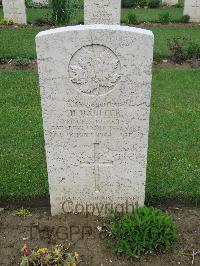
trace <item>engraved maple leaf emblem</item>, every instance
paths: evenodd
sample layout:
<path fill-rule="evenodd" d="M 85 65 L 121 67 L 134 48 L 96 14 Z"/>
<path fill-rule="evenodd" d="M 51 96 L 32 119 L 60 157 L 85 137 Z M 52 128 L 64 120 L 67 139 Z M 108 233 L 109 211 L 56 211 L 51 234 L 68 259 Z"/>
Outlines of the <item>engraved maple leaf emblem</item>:
<path fill-rule="evenodd" d="M 106 47 L 98 45 L 94 45 L 85 47 L 78 51 L 75 55 L 70 65 L 70 70 L 69 68 L 71 80 L 74 84 L 78 85 L 79 91 L 92 95 L 99 95 L 104 94 L 110 91 L 116 83 L 120 77 L 119 71 L 120 63 L 117 57 L 111 50 Z"/>

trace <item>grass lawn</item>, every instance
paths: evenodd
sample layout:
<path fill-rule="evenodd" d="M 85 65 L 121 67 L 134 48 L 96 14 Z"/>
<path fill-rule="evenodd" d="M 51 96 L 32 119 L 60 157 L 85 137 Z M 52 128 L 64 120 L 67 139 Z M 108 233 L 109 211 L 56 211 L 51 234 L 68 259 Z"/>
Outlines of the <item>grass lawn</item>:
<path fill-rule="evenodd" d="M 139 22 L 158 22 L 159 18 L 159 15 L 168 12 L 170 15 L 171 21 L 174 22 L 180 21 L 180 19 L 183 15 L 183 8 L 176 8 L 173 7 L 169 8 L 164 8 L 146 9 L 142 8 L 132 9 L 122 9 L 122 16 L 121 21 L 126 23 L 127 19 L 127 13 L 131 11 L 132 12 L 136 15 Z M 35 19 L 39 18 L 43 18 L 50 17 L 50 10 L 46 9 L 34 8 L 31 8 L 27 9 L 27 18 L 28 22 L 32 23 Z M 73 20 L 74 23 L 83 23 L 83 10 L 78 10 L 80 11 L 77 11 L 76 15 Z M 1 7 L 0 12 L 0 18 L 3 18 L 3 11 Z"/>
<path fill-rule="evenodd" d="M 172 8 L 147 9 L 141 8 L 133 9 L 135 8 L 123 9 L 122 8 L 121 17 L 121 21 L 122 23 L 126 23 L 127 21 L 127 16 L 129 12 L 130 12 L 136 15 L 138 22 L 142 23 L 143 22 L 159 22 L 159 16 L 160 14 L 169 13 L 170 15 L 170 21 L 173 22 L 180 22 L 180 20 L 183 15 L 183 8 L 175 8 L 171 7 Z M 81 11 L 78 11 L 75 17 L 72 21 L 74 23 L 83 23 L 84 19 L 83 10 L 79 10 Z M 32 21 L 32 17 L 31 16 L 30 18 L 28 14 L 29 19 L 29 21 Z"/>
<path fill-rule="evenodd" d="M 153 91 L 150 130 L 150 137 L 148 163 L 148 174 L 146 194 L 147 196 L 147 201 L 171 198 L 180 198 L 198 200 L 200 199 L 200 164 L 199 160 L 200 156 L 199 138 L 200 126 L 199 120 L 200 114 L 200 93 L 199 89 L 200 79 L 200 70 L 154 70 L 153 83 Z M 1 169 L 0 176 L 0 199 L 45 196 L 48 194 L 48 189 L 41 115 L 37 71 L 7 71 L 5 70 L 0 72 L 0 156 L 0 165 Z"/>
<path fill-rule="evenodd" d="M 30 71 L 0 71 L 0 129 L 0 167 L 1 171 L 0 176 L 0 198 L 13 198 L 22 196 L 35 196 L 46 195 L 48 191 L 46 167 L 44 156 L 44 145 L 42 127 L 42 122 L 39 99 L 39 93 L 37 76 L 36 72 Z"/>
<path fill-rule="evenodd" d="M 150 9 L 139 8 L 135 9 L 124 9 L 122 10 L 122 14 L 121 21 L 125 23 L 126 23 L 127 19 L 127 15 L 130 11 L 131 12 L 136 15 L 138 22 L 142 23 L 143 22 L 159 22 L 159 16 L 162 14 L 169 13 L 170 15 L 170 21 L 173 22 L 180 22 L 180 20 L 183 15 L 183 9 L 181 8 L 176 8 L 170 7 L 172 8 L 168 8 Z"/>
<path fill-rule="evenodd" d="M 35 36 L 39 31 L 39 29 L 28 29 L 24 28 L 16 29 L 9 28 L 11 29 L 0 29 L 0 57 L 12 58 L 21 57 L 36 58 L 35 45 Z M 193 41 L 199 43 L 200 35 L 200 27 L 195 27 L 193 28 L 164 28 L 166 29 L 160 28 L 153 28 L 153 32 L 155 35 L 155 46 L 154 50 L 155 54 L 163 58 L 168 57 L 170 53 L 167 44 L 167 40 L 176 37 L 183 37 Z"/>

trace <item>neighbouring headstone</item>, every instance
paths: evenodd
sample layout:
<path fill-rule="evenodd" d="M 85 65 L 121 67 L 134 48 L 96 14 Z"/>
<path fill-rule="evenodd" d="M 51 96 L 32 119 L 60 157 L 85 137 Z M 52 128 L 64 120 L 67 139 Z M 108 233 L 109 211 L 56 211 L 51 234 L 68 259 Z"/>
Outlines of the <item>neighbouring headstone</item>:
<path fill-rule="evenodd" d="M 121 0 L 85 0 L 84 3 L 84 18 L 85 24 L 120 24 L 121 12 Z"/>
<path fill-rule="evenodd" d="M 146 30 L 115 25 L 86 25 L 84 26 L 75 26 L 49 30 L 39 33 L 36 38 L 42 105 L 45 142 L 52 215 L 56 215 L 65 212 L 75 212 L 88 213 L 103 216 L 110 207 L 118 208 L 122 211 L 132 211 L 133 206 L 143 206 L 145 197 L 145 190 L 148 138 L 151 89 L 151 80 L 153 49 L 153 33 Z"/>
<path fill-rule="evenodd" d="M 189 15 L 190 17 L 190 22 L 200 22 L 200 0 L 185 0 L 184 9 L 184 15 Z"/>
<path fill-rule="evenodd" d="M 26 24 L 27 22 L 26 16 L 26 12 L 25 1 L 23 0 L 2 0 L 3 8 L 4 18 L 11 20 L 16 23 L 19 24 Z"/>
<path fill-rule="evenodd" d="M 173 6 L 178 4 L 178 0 L 162 0 L 162 4 L 169 6 Z"/>

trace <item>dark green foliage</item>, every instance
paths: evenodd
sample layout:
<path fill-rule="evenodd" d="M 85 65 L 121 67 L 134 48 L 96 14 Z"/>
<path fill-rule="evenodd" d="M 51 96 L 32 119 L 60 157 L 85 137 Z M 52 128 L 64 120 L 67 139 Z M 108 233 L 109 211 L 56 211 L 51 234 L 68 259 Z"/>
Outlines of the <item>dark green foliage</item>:
<path fill-rule="evenodd" d="M 170 19 L 170 15 L 169 12 L 164 13 L 160 14 L 159 15 L 159 23 L 164 24 L 168 24 L 169 23 L 171 18 Z"/>
<path fill-rule="evenodd" d="M 48 25 L 54 25 L 54 23 L 51 19 L 47 18 L 39 18 L 35 19 L 32 23 L 32 24 L 37 26 Z"/>
<path fill-rule="evenodd" d="M 199 59 L 200 57 L 200 44 L 196 42 L 189 41 L 185 38 L 175 38 L 167 42 L 171 53 L 171 59 L 176 63 L 181 63 L 187 59 Z"/>
<path fill-rule="evenodd" d="M 180 63 L 187 59 L 187 55 L 184 47 L 185 41 L 185 39 L 183 38 L 175 38 L 173 39 L 169 41 L 168 40 L 168 45 L 171 53 L 171 57 L 172 61 L 174 61 L 176 63 Z"/>
<path fill-rule="evenodd" d="M 68 24 L 73 16 L 75 12 L 76 8 L 76 1 L 74 0 L 51 0 L 50 2 L 50 6 L 52 10 L 52 18 L 55 23 L 60 24 Z"/>
<path fill-rule="evenodd" d="M 77 0 L 76 3 L 76 7 L 78 8 L 82 8 L 83 10 L 84 6 L 84 0 Z"/>
<path fill-rule="evenodd" d="M 35 25 L 39 26 L 43 25 L 48 24 L 46 19 L 42 18 L 38 18 L 34 20 L 32 24 Z"/>
<path fill-rule="evenodd" d="M 148 3 L 148 7 L 151 8 L 159 8 L 160 6 L 160 0 L 149 0 Z"/>
<path fill-rule="evenodd" d="M 173 7 L 179 8 L 183 8 L 184 4 L 184 1 L 186 0 L 179 0 L 178 3 Z"/>
<path fill-rule="evenodd" d="M 30 63 L 30 59 L 21 57 L 17 57 L 14 62 L 16 66 L 28 66 Z"/>
<path fill-rule="evenodd" d="M 25 0 L 26 9 L 27 8 L 32 8 L 33 6 L 33 1 L 31 0 Z"/>
<path fill-rule="evenodd" d="M 184 23 L 189 23 L 190 17 L 189 15 L 183 15 L 181 19 L 181 22 Z"/>
<path fill-rule="evenodd" d="M 0 64 L 4 64 L 8 62 L 8 59 L 2 56 L 0 56 Z"/>
<path fill-rule="evenodd" d="M 153 57 L 153 61 L 157 63 L 161 63 L 163 58 L 162 57 L 162 56 L 156 53 L 154 53 Z"/>
<path fill-rule="evenodd" d="M 144 207 L 144 208 L 136 208 L 132 214 L 123 214 L 117 215 L 112 212 L 109 216 L 109 222 L 107 228 L 109 234 L 110 240 L 108 240 L 107 244 L 114 249 L 115 252 L 125 254 L 131 257 L 139 257 L 144 254 L 148 254 L 158 252 L 168 251 L 172 251 L 173 247 L 173 243 L 177 238 L 177 226 L 169 215 L 159 210 L 159 209 Z"/>
<path fill-rule="evenodd" d="M 130 11 L 127 16 L 127 23 L 129 24 L 133 24 L 134 25 L 138 24 L 138 22 L 136 14 L 135 14 L 131 11 Z"/>
<path fill-rule="evenodd" d="M 186 45 L 187 57 L 189 59 L 199 59 L 200 57 L 200 44 L 198 43 L 193 42 L 189 42 L 187 46 Z"/>
<path fill-rule="evenodd" d="M 122 8 L 126 8 L 135 7 L 137 2 L 137 0 L 122 0 Z"/>
<path fill-rule="evenodd" d="M 123 8 L 138 7 L 143 7 L 148 6 L 150 8 L 156 8 L 160 7 L 161 0 L 122 0 L 122 6 Z"/>

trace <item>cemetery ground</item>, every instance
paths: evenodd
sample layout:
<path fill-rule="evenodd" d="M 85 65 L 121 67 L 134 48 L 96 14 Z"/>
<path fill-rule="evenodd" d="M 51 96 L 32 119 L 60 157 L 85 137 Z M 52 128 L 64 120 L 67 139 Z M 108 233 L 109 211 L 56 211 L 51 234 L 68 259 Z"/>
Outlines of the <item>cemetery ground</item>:
<path fill-rule="evenodd" d="M 200 73 L 199 69 L 153 69 L 152 105 L 150 127 L 150 137 L 148 161 L 148 168 L 146 194 L 146 204 L 160 208 L 171 214 L 178 225 L 179 237 L 173 253 L 169 253 L 143 257 L 139 260 L 132 260 L 118 256 L 104 246 L 100 233 L 97 228 L 101 227 L 105 220 L 94 217 L 82 217 L 78 215 L 70 215 L 58 217 L 51 217 L 48 198 L 48 189 L 40 104 L 38 79 L 36 70 L 4 70 L 0 71 L 1 109 L 1 134 L 0 142 L 1 150 L 1 206 L 5 208 L 1 215 L 0 227 L 1 235 L 0 245 L 1 249 L 0 258 L 2 265 L 17 265 L 20 258 L 20 248 L 27 242 L 31 247 L 40 246 L 50 247 L 58 243 L 71 243 L 71 250 L 79 252 L 82 260 L 81 265 L 158 265 L 191 265 L 194 258 L 194 265 L 198 265 L 200 261 L 199 255 L 194 255 L 200 248 L 199 227 L 200 211 L 198 207 L 200 195 L 199 184 L 199 149 L 197 144 L 199 137 L 199 95 Z M 22 206 L 30 208 L 32 216 L 25 218 L 13 216 L 13 210 Z"/>
<path fill-rule="evenodd" d="M 173 253 L 158 254 L 143 256 L 139 259 L 129 259 L 125 256 L 118 256 L 104 245 L 105 235 L 100 231 L 104 224 L 104 219 L 100 219 L 91 216 L 87 217 L 76 215 L 72 215 L 52 217 L 51 218 L 49 208 L 36 208 L 31 211 L 32 216 L 24 218 L 14 216 L 10 210 L 1 213 L 0 230 L 0 265 L 5 266 L 17 266 L 21 255 L 20 250 L 25 242 L 32 247 L 50 247 L 59 243 L 67 245 L 71 244 L 70 250 L 80 253 L 81 266 L 155 266 L 196 265 L 200 265 L 200 257 L 198 253 L 200 244 L 199 236 L 200 232 L 199 224 L 200 214 L 199 209 L 192 207 L 176 207 L 177 205 L 170 207 L 156 206 L 167 212 L 173 217 L 179 228 L 179 238 L 175 244 Z"/>
<path fill-rule="evenodd" d="M 133 10 L 134 14 L 136 14 L 139 22 L 145 22 L 143 21 L 154 22 L 158 22 L 159 18 L 159 14 L 163 14 L 164 13 L 169 12 L 171 19 L 172 22 L 180 22 L 183 12 L 183 8 L 169 8 L 165 7 L 167 8 L 161 8 L 158 13 L 158 9 L 137 9 Z M 49 17 L 50 17 L 50 12 L 48 9 L 44 8 L 38 8 L 36 9 L 30 8 L 28 9 L 27 10 L 27 21 L 30 23 L 34 23 L 38 18 L 42 18 L 45 19 Z M 83 9 L 81 9 L 74 17 L 71 22 L 72 23 L 77 23 L 75 24 L 83 23 Z M 121 20 L 122 22 L 126 22 L 128 11 L 129 13 L 130 9 L 125 9 L 125 7 L 122 11 L 122 16 Z M 3 12 L 1 8 L 0 11 L 0 18 L 3 18 Z"/>
<path fill-rule="evenodd" d="M 164 64 L 154 67 L 153 74 L 150 129 L 146 193 L 146 205 L 158 207 L 172 215 L 178 226 L 179 239 L 176 241 L 173 253 L 158 254 L 131 260 L 125 257 L 114 254 L 102 244 L 103 234 L 100 233 L 106 219 L 88 216 L 70 215 L 58 217 L 51 217 L 48 194 L 48 186 L 41 113 L 38 78 L 35 61 L 36 57 L 34 37 L 37 33 L 46 27 L 29 26 L 24 27 L 8 26 L 1 26 L 0 34 L 0 65 L 0 152 L 0 207 L 5 208 L 0 213 L 0 265 L 18 265 L 20 258 L 20 250 L 24 243 L 28 243 L 31 247 L 40 246 L 48 247 L 60 243 L 71 244 L 70 250 L 80 252 L 82 266 L 87 265 L 127 265 L 149 266 L 172 265 L 200 265 L 199 251 L 200 247 L 200 211 L 199 207 L 200 191 L 200 156 L 199 139 L 200 125 L 199 121 L 200 113 L 200 68 L 193 69 L 186 63 L 182 65 Z M 198 43 L 200 38 L 200 29 L 198 24 L 172 24 L 166 25 L 154 24 L 158 19 L 158 11 L 153 9 L 138 9 L 136 11 L 140 22 L 147 21 L 154 23 L 145 27 L 145 23 L 139 26 L 150 28 L 155 35 L 155 44 L 154 57 L 162 60 L 169 59 L 170 53 L 166 41 L 175 37 L 183 37 Z M 44 9 L 28 9 L 28 20 L 32 22 L 39 17 L 45 17 L 48 11 Z M 13 216 L 13 210 L 23 206 L 31 210 L 31 216 L 25 218 Z M 170 8 L 169 11 L 174 22 L 178 22 L 182 15 L 182 8 Z M 18 67 L 13 62 L 18 58 L 24 58 L 32 60 L 30 65 Z M 83 21 L 83 14 L 81 10 L 75 23 Z M 125 22 L 127 10 L 123 10 L 122 21 Z M 0 8 L 0 18 L 3 12 Z"/>
<path fill-rule="evenodd" d="M 144 22 L 146 23 L 150 22 L 159 23 L 159 17 L 167 13 L 169 14 L 169 16 L 170 22 L 175 23 L 180 23 L 183 15 L 183 4 L 184 0 L 179 0 L 179 6 L 175 7 L 167 7 L 167 6 L 160 8 L 123 8 L 121 14 L 121 23 L 127 23 L 128 14 L 131 12 L 131 13 L 135 14 L 137 18 L 137 22 L 140 23 Z M 49 20 L 51 19 L 51 13 L 50 9 L 46 8 L 27 8 L 26 11 L 28 24 L 36 24 L 38 23 L 38 19 Z M 74 15 L 71 19 L 70 23 L 73 24 L 83 24 L 84 18 L 84 13 L 83 8 L 80 8 Z M 4 18 L 3 17 L 3 10 L 4 9 L 0 8 L 0 19 Z"/>
<path fill-rule="evenodd" d="M 4 27 L 0 28 L 0 44 L 1 42 L 0 49 L 0 60 L 5 59 L 9 59 L 7 60 L 19 58 L 36 59 L 35 42 L 34 38 L 39 31 L 47 29 L 44 27 L 35 27 L 27 28 L 25 27 L 15 28 L 12 26 L 4 28 Z M 174 24 L 176 25 L 167 25 L 159 26 L 159 23 L 158 26 L 154 26 L 148 27 L 151 31 L 152 30 L 155 36 L 154 57 L 161 59 L 169 59 L 170 53 L 168 46 L 168 41 L 174 38 L 183 38 L 186 42 L 192 40 L 193 43 L 199 43 L 200 35 L 200 28 L 198 25 L 194 25 L 186 24 L 190 26 L 185 29 L 185 26 Z M 144 24 L 138 26 L 146 27 Z"/>
<path fill-rule="evenodd" d="M 199 95 L 200 73 L 200 69 L 155 69 L 153 77 L 152 102 L 150 129 L 149 155 L 147 189 L 146 193 L 148 201 L 157 201 L 171 199 L 184 199 L 195 202 L 200 198 L 199 181 L 199 151 L 198 142 L 200 125 L 199 124 L 199 108 L 200 100 Z M 46 166 L 44 154 L 44 146 L 38 82 L 37 72 L 34 70 L 1 70 L 1 81 L 0 85 L 1 91 L 1 128 L 3 128 L 0 139 L 2 152 L 1 153 L 1 183 L 0 198 L 5 199 L 28 198 L 29 196 L 37 198 L 47 196 L 48 192 Z"/>

